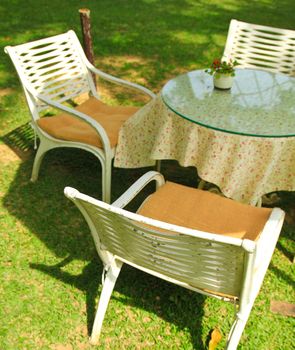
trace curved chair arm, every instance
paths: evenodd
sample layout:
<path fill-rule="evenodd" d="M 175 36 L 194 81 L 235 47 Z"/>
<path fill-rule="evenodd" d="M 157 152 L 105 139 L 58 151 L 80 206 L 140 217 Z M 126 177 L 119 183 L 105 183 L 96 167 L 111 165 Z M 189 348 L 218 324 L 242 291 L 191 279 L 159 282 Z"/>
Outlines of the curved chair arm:
<path fill-rule="evenodd" d="M 165 181 L 164 176 L 159 173 L 155 171 L 149 171 L 138 179 L 131 187 L 114 202 L 113 201 L 112 205 L 120 208 L 124 208 L 133 198 L 135 198 L 138 193 L 149 183 L 155 179 L 157 188 L 163 185 L 164 185 Z"/>
<path fill-rule="evenodd" d="M 102 78 L 108 81 L 124 86 L 138 90 L 153 98 L 156 96 L 153 92 L 146 88 L 138 84 L 127 81 L 116 77 L 102 71 L 96 68 L 88 59 L 84 51 L 81 46 L 80 42 L 78 38 L 73 30 L 69 30 L 68 33 L 69 33 L 76 44 L 76 48 L 81 56 L 83 62 L 90 71 L 96 74 Z"/>
<path fill-rule="evenodd" d="M 120 85 L 124 86 L 141 91 L 142 92 L 149 96 L 149 97 L 154 98 L 156 97 L 156 94 L 155 94 L 150 90 L 141 85 L 124 80 L 111 75 L 100 70 L 96 68 L 87 60 L 86 61 L 86 65 L 88 69 L 97 75 L 106 80 L 114 83 Z"/>
<path fill-rule="evenodd" d="M 107 152 L 111 152 L 111 148 L 109 139 L 105 130 L 97 121 L 87 115 L 72 108 L 67 107 L 60 103 L 52 100 L 46 97 L 36 93 L 32 93 L 26 86 L 26 88 L 31 95 L 52 107 L 57 108 L 70 114 L 79 119 L 83 120 L 96 130 L 100 137 L 103 145 L 104 150 Z"/>

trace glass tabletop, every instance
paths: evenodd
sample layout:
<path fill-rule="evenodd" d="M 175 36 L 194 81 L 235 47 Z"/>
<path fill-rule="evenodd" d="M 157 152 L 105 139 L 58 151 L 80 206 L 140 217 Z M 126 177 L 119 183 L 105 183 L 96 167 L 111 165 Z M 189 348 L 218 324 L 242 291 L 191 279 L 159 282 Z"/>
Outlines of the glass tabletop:
<path fill-rule="evenodd" d="M 286 137 L 295 136 L 295 79 L 286 75 L 257 70 L 243 69 L 236 69 L 233 86 L 230 90 L 216 90 L 213 85 L 213 77 L 203 70 L 198 70 L 183 74 L 167 82 L 161 93 L 163 100 L 168 107 L 178 115 L 195 123 L 206 127 L 230 133 L 243 135 L 265 137 Z"/>

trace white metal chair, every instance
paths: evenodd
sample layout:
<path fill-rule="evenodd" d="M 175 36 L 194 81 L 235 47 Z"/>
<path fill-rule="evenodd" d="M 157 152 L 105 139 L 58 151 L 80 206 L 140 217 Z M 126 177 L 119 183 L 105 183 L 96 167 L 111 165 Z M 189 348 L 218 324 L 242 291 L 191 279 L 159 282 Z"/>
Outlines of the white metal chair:
<path fill-rule="evenodd" d="M 34 182 L 38 177 L 39 170 L 43 157 L 48 150 L 60 147 L 73 147 L 83 149 L 92 153 L 99 159 L 102 169 L 102 197 L 104 201 L 110 202 L 111 188 L 111 168 L 120 127 L 124 121 L 137 111 L 137 107 L 109 106 L 101 101 L 95 87 L 91 73 L 95 73 L 100 77 L 111 82 L 135 89 L 153 98 L 155 95 L 149 90 L 139 85 L 114 77 L 95 68 L 87 59 L 75 33 L 71 30 L 65 33 L 20 45 L 5 47 L 5 52 L 9 54 L 21 81 L 32 117 L 32 126 L 41 141 L 35 157 L 31 178 Z M 91 97 L 75 109 L 65 102 L 76 98 L 87 92 Z M 61 114 L 51 117 L 40 117 L 40 112 L 46 110 L 49 106 L 59 109 Z"/>
<path fill-rule="evenodd" d="M 102 290 L 90 340 L 94 344 L 98 343 L 104 317 L 111 294 L 123 263 L 128 264 L 145 272 L 191 290 L 227 301 L 236 301 L 239 306 L 228 338 L 227 349 L 236 349 L 256 297 L 262 283 L 278 239 L 284 218 L 284 213 L 280 208 L 270 209 L 253 207 L 232 201 L 212 193 L 164 181 L 160 173 L 152 171 L 145 174 L 136 182 L 117 200 L 111 205 L 94 199 L 69 187 L 65 187 L 65 195 L 73 201 L 84 216 L 89 226 L 99 255 L 104 265 Z M 158 190 L 145 200 L 136 214 L 122 209 L 152 180 L 156 181 Z"/>
<path fill-rule="evenodd" d="M 279 73 L 283 73 L 291 76 L 295 76 L 295 31 L 254 24 L 243 22 L 233 19 L 230 23 L 227 39 L 222 60 L 228 61 L 230 59 L 237 60 L 238 64 L 237 67 L 255 69 L 260 69 Z"/>

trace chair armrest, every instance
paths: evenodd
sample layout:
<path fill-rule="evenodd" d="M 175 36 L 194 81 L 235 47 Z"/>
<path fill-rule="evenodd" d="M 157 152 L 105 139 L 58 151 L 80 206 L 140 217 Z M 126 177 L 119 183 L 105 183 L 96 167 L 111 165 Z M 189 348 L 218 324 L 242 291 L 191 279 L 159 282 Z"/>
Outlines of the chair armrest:
<path fill-rule="evenodd" d="M 41 95 L 31 92 L 29 88 L 27 86 L 26 88 L 31 95 L 40 100 L 48 105 L 61 110 L 70 114 L 84 121 L 96 130 L 100 137 L 103 145 L 103 147 L 106 152 L 110 152 L 111 150 L 110 142 L 106 132 L 104 128 L 95 120 L 87 115 L 72 108 L 65 106 L 62 104 L 58 102 L 54 101 L 50 99 L 45 96 Z"/>
<path fill-rule="evenodd" d="M 138 179 L 131 187 L 114 202 L 113 201 L 112 205 L 120 208 L 124 208 L 133 198 L 135 198 L 138 193 L 149 183 L 155 179 L 156 183 L 157 188 L 158 188 L 163 185 L 164 185 L 165 181 L 163 176 L 159 173 L 155 171 L 149 171 Z"/>
<path fill-rule="evenodd" d="M 270 262 L 278 240 L 284 220 L 285 212 L 279 208 L 273 208 L 269 219 L 266 223 L 264 228 L 257 242 L 257 246 L 255 255 L 255 259 L 253 281 L 253 287 L 252 291 L 254 296 L 258 294 L 261 284 Z"/>
<path fill-rule="evenodd" d="M 266 263 L 266 261 L 271 259 L 272 255 L 279 237 L 285 216 L 285 212 L 279 208 L 273 208 L 269 218 L 265 225 L 261 234 L 257 241 L 257 250 L 256 255 L 257 263 L 261 262 Z"/>
<path fill-rule="evenodd" d="M 114 83 L 120 85 L 135 89 L 140 91 L 152 98 L 154 98 L 157 96 L 152 91 L 148 89 L 141 85 L 124 80 L 111 75 L 100 70 L 95 67 L 87 60 L 86 59 L 86 64 L 88 69 L 97 75 L 106 80 Z"/>

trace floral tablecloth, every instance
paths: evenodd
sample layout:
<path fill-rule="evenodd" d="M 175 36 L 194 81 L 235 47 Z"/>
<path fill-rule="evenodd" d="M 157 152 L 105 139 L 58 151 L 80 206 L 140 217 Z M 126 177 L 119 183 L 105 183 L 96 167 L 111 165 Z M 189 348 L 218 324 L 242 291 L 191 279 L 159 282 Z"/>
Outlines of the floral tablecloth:
<path fill-rule="evenodd" d="M 295 191 L 295 137 L 269 138 L 236 135 L 211 129 L 197 125 L 177 115 L 166 107 L 159 94 L 126 122 L 120 130 L 119 137 L 114 163 L 115 167 L 130 168 L 136 168 L 154 165 L 156 160 L 172 159 L 177 160 L 181 166 L 196 166 L 199 175 L 202 179 L 217 185 L 226 196 L 241 202 L 256 205 L 261 196 L 267 193 L 280 190 Z"/>

